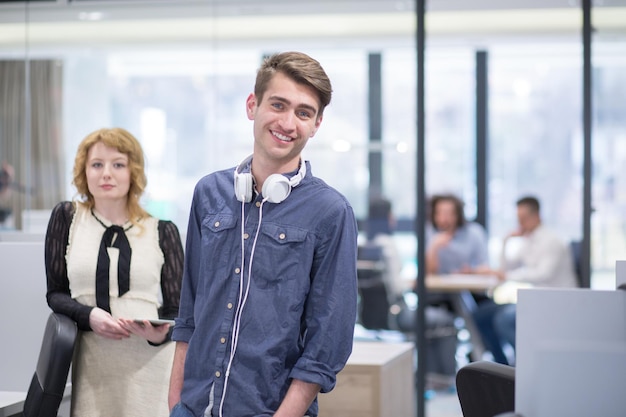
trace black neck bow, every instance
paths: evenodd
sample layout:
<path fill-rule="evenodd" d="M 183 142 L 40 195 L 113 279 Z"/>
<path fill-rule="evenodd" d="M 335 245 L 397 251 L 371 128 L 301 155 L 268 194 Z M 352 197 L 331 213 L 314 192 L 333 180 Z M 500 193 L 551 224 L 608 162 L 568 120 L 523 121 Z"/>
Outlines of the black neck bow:
<path fill-rule="evenodd" d="M 112 247 L 118 248 L 119 252 L 118 269 L 118 288 L 120 297 L 130 290 L 130 264 L 132 251 L 124 229 L 120 226 L 114 225 L 107 227 L 94 215 L 96 218 L 106 229 L 101 240 L 98 256 L 96 274 L 96 302 L 97 306 L 110 313 L 109 287 L 110 275 L 109 277 L 110 263 L 110 259 L 107 248 Z"/>

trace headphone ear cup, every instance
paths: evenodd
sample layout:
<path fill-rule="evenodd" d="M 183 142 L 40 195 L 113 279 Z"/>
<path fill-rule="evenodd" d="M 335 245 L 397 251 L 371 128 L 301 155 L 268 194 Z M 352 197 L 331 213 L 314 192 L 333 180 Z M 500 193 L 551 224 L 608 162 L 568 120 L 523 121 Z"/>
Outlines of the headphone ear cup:
<path fill-rule="evenodd" d="M 253 182 L 252 175 L 248 173 L 241 174 L 235 174 L 234 187 L 237 200 L 246 203 L 252 201 L 252 192 Z"/>
<path fill-rule="evenodd" d="M 262 193 L 264 198 L 271 203 L 279 203 L 285 200 L 289 195 L 291 191 L 291 186 L 288 179 L 284 176 L 280 174 L 271 174 L 265 181 L 262 188 Z"/>

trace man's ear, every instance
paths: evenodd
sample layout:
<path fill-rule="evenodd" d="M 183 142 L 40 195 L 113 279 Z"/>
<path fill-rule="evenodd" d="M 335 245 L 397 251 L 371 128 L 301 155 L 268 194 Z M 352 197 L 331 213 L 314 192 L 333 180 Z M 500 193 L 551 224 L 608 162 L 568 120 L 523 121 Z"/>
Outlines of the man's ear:
<path fill-rule="evenodd" d="M 311 133 L 310 136 L 311 138 L 315 135 L 321 124 L 323 117 L 321 114 L 318 118 L 317 116 L 317 118 L 314 129 Z"/>
<path fill-rule="evenodd" d="M 256 96 L 252 92 L 248 97 L 246 101 L 246 113 L 249 120 L 254 120 L 256 110 L 257 106 Z"/>

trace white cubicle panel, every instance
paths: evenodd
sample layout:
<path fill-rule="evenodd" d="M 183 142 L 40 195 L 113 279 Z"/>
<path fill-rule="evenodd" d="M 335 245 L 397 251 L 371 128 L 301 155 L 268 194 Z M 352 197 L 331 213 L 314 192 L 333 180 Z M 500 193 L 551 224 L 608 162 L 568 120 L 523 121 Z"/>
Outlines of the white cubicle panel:
<path fill-rule="evenodd" d="M 622 260 L 618 260 L 617 262 L 616 260 L 616 288 L 622 287 L 626 287 L 626 261 Z"/>
<path fill-rule="evenodd" d="M 27 232 L 15 230 L 0 230 L 0 242 L 44 242 L 45 238 L 45 233 L 33 232 Z"/>
<path fill-rule="evenodd" d="M 45 234 L 51 214 L 52 210 L 50 209 L 45 209 L 41 210 L 22 210 L 22 228 L 24 232 L 33 233 Z"/>
<path fill-rule="evenodd" d="M 27 391 L 36 366 L 46 321 L 51 311 L 46 303 L 46 282 L 44 262 L 44 243 L 40 242 L 0 242 L 0 330 L 1 334 L 0 353 L 0 391 Z"/>
<path fill-rule="evenodd" d="M 553 417 L 557 416 L 580 417 L 598 416 L 607 417 L 623 417 L 626 409 L 626 397 L 623 391 L 626 384 L 626 290 L 604 291 L 585 289 L 529 289 L 519 291 L 517 304 L 516 363 L 516 412 L 526 417 Z"/>

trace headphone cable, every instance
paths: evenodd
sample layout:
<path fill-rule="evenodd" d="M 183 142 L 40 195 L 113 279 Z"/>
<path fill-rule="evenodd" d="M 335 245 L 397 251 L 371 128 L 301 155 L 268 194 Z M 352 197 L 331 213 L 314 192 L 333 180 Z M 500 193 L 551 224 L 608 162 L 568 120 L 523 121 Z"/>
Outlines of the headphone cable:
<path fill-rule="evenodd" d="M 240 279 L 238 304 L 235 312 L 231 342 L 230 356 L 225 375 L 224 386 L 220 403 L 219 416 L 223 417 L 223 409 L 230 372 L 232 366 L 238 343 L 239 337 L 242 312 L 248 298 L 250 288 L 252 267 L 253 259 L 257 241 L 259 234 L 262 221 L 262 213 L 263 205 L 266 199 L 263 199 L 259 208 L 259 220 L 251 251 L 250 259 L 248 265 L 248 279 L 246 284 L 244 275 L 245 259 L 244 239 L 245 227 L 244 223 L 245 213 L 245 203 L 241 202 L 241 255 L 242 259 L 241 262 Z M 245 293 L 243 293 L 243 286 L 244 282 L 246 285 Z"/>

